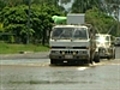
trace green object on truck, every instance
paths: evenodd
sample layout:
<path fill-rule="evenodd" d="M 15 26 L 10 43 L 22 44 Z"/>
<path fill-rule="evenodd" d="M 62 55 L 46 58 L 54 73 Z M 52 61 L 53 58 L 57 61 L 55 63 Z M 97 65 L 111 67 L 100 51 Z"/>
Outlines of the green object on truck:
<path fill-rule="evenodd" d="M 54 15 L 53 17 L 52 15 L 52 20 L 53 20 L 55 24 L 65 24 L 67 19 L 68 18 L 64 16 L 60 16 Z"/>

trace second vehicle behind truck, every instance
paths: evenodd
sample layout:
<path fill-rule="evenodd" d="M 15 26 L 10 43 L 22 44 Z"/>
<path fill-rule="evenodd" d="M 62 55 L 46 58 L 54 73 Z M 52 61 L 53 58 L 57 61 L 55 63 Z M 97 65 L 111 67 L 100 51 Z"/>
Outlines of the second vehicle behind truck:
<path fill-rule="evenodd" d="M 110 59 L 115 59 L 115 49 L 114 42 L 111 35 L 107 34 L 96 34 L 96 44 L 99 52 L 100 58 L 104 58 L 103 59 L 105 58 Z"/>

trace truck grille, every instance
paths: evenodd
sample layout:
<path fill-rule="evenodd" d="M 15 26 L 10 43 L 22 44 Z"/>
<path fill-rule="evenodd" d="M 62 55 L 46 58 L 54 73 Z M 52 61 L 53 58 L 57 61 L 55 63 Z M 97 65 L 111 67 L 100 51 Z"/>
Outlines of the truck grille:
<path fill-rule="evenodd" d="M 64 53 L 67 54 L 73 54 L 74 53 L 78 54 L 78 51 L 60 51 L 60 54 Z"/>

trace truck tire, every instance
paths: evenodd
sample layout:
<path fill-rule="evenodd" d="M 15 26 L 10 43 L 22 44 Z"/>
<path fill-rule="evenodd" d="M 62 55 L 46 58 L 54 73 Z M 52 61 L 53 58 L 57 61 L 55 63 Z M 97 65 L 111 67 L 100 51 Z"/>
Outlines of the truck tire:
<path fill-rule="evenodd" d="M 91 58 L 89 63 L 92 64 L 93 64 L 93 58 L 92 60 Z"/>
<path fill-rule="evenodd" d="M 110 60 L 111 60 L 113 56 L 108 56 L 107 59 Z"/>
<path fill-rule="evenodd" d="M 98 63 L 99 61 L 100 63 L 100 57 L 99 53 L 95 53 L 94 60 L 94 62 Z"/>
<path fill-rule="evenodd" d="M 50 59 L 50 63 L 51 65 L 55 65 L 56 64 L 54 59 Z"/>
<path fill-rule="evenodd" d="M 115 58 L 115 49 L 112 56 L 113 61 Z"/>
<path fill-rule="evenodd" d="M 115 49 L 112 53 L 112 55 L 107 57 L 108 60 L 112 60 L 110 59 L 114 60 L 115 58 Z"/>
<path fill-rule="evenodd" d="M 115 59 L 115 51 L 114 54 L 113 59 Z"/>
<path fill-rule="evenodd" d="M 50 59 L 50 64 L 53 65 L 61 65 L 64 64 L 60 61 L 62 60 Z"/>

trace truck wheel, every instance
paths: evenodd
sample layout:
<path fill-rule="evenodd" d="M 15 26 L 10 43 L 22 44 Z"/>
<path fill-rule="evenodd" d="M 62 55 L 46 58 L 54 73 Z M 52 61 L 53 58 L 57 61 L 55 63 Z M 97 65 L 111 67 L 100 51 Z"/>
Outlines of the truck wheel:
<path fill-rule="evenodd" d="M 112 55 L 107 57 L 108 60 L 112 60 L 110 59 L 114 60 L 115 58 L 115 52 L 113 52 Z"/>
<path fill-rule="evenodd" d="M 53 65 L 55 64 L 55 60 L 54 59 L 50 59 L 50 64 Z"/>
<path fill-rule="evenodd" d="M 96 53 L 94 59 L 94 60 L 96 63 L 100 62 L 100 58 L 99 53 Z"/>
<path fill-rule="evenodd" d="M 115 51 L 114 53 L 114 60 L 115 58 Z"/>
<path fill-rule="evenodd" d="M 50 59 L 50 64 L 53 65 L 59 65 L 63 64 L 63 62 L 62 64 L 60 60 L 52 59 Z"/>
<path fill-rule="evenodd" d="M 90 59 L 90 64 L 93 64 L 93 59 Z"/>
<path fill-rule="evenodd" d="M 114 50 L 112 57 L 113 61 L 115 58 L 115 52 Z"/>
<path fill-rule="evenodd" d="M 107 59 L 110 60 L 112 59 L 112 56 L 108 56 Z"/>

